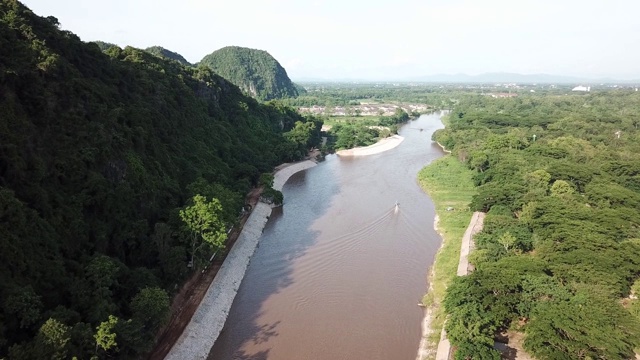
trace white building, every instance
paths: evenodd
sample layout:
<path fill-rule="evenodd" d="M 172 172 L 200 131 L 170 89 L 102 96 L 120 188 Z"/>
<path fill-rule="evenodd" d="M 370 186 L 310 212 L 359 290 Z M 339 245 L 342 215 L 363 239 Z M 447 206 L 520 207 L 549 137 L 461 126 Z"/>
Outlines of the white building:
<path fill-rule="evenodd" d="M 573 88 L 572 91 L 576 91 L 589 92 L 590 90 L 590 86 L 584 87 L 586 86 L 577 86 Z"/>

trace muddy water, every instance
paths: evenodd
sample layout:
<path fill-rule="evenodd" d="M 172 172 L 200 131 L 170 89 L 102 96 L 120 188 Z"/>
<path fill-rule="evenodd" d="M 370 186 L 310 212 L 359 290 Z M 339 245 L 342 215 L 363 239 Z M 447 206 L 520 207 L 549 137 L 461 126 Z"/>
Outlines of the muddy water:
<path fill-rule="evenodd" d="M 417 171 L 444 153 L 430 140 L 432 132 L 442 127 L 438 114 L 424 116 L 405 125 L 399 133 L 406 138 L 400 146 L 381 154 L 355 158 L 343 158 L 332 155 L 318 166 L 293 176 L 284 187 L 285 207 L 273 212 L 232 307 L 225 326 L 208 359 L 296 360 L 333 359 L 366 360 L 415 359 L 420 337 L 420 322 L 424 312 L 417 305 L 427 287 L 426 276 L 441 241 L 433 228 L 434 209 L 430 200 L 417 185 Z"/>

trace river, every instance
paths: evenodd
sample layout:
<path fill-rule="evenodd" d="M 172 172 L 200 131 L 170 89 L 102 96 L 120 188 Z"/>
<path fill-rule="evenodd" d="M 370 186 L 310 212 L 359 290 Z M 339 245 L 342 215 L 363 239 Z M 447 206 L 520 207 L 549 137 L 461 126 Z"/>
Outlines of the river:
<path fill-rule="evenodd" d="M 417 174 L 420 169 L 444 153 L 431 139 L 432 132 L 442 127 L 439 114 L 428 114 L 401 127 L 400 133 L 405 139 L 398 147 L 383 153 L 362 157 L 348 158 L 330 155 L 317 166 L 294 175 L 283 188 L 285 206 L 273 211 L 234 302 L 224 328 L 209 355 L 209 360 L 243 359 L 260 360 L 318 360 L 335 359 L 364 360 L 415 359 L 421 334 L 422 309 L 417 306 L 428 286 L 425 279 L 442 240 L 433 229 L 434 210 L 432 202 L 417 185 Z"/>

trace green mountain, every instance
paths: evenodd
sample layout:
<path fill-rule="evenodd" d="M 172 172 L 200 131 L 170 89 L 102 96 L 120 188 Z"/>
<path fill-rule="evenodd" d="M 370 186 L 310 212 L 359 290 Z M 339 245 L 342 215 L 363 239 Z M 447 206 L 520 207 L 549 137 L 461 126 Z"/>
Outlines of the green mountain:
<path fill-rule="evenodd" d="M 260 100 L 268 100 L 287 97 L 296 97 L 299 93 L 298 89 L 289 78 L 284 68 L 266 51 L 234 46 L 229 46 L 218 50 L 204 57 L 199 64 L 208 66 L 221 76 L 235 84 L 248 94 Z"/>
<path fill-rule="evenodd" d="M 183 56 L 177 53 L 171 51 L 159 46 L 151 46 L 144 50 L 154 55 L 162 58 L 174 60 L 179 62 L 184 65 L 191 65 Z"/>
<path fill-rule="evenodd" d="M 222 206 L 219 218 L 227 226 L 235 222 L 246 192 L 277 164 L 299 158 L 309 144 L 318 140 L 320 122 L 306 119 L 280 104 L 264 105 L 242 94 L 239 89 L 207 68 L 186 67 L 174 61 L 164 60 L 139 49 L 112 47 L 103 52 L 97 44 L 83 42 L 71 32 L 59 30 L 56 17 L 40 18 L 16 0 L 0 0 L 0 213 L 0 359 L 140 358 L 153 344 L 155 333 L 166 318 L 170 295 L 192 271 L 187 267 L 192 251 L 189 234 L 178 213 L 197 194 L 218 198 Z M 204 248 L 195 259 L 208 259 L 210 254 Z M 310 136 L 300 138 L 302 129 Z"/>

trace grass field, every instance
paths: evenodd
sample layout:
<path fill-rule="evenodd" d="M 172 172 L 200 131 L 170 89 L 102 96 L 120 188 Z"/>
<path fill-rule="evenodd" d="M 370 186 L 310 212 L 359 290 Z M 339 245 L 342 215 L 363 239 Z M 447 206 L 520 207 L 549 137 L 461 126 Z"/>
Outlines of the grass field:
<path fill-rule="evenodd" d="M 432 290 L 423 297 L 423 304 L 433 309 L 429 342 L 434 348 L 439 341 L 440 333 L 446 317 L 441 303 L 448 285 L 456 275 L 459 259 L 462 238 L 473 214 L 468 207 L 475 192 L 472 180 L 473 172 L 451 155 L 448 155 L 435 161 L 421 170 L 418 175 L 419 182 L 421 186 L 434 202 L 439 220 L 438 228 L 443 240 L 443 244 L 436 257 L 430 281 Z M 447 207 L 454 210 L 447 211 Z"/>

